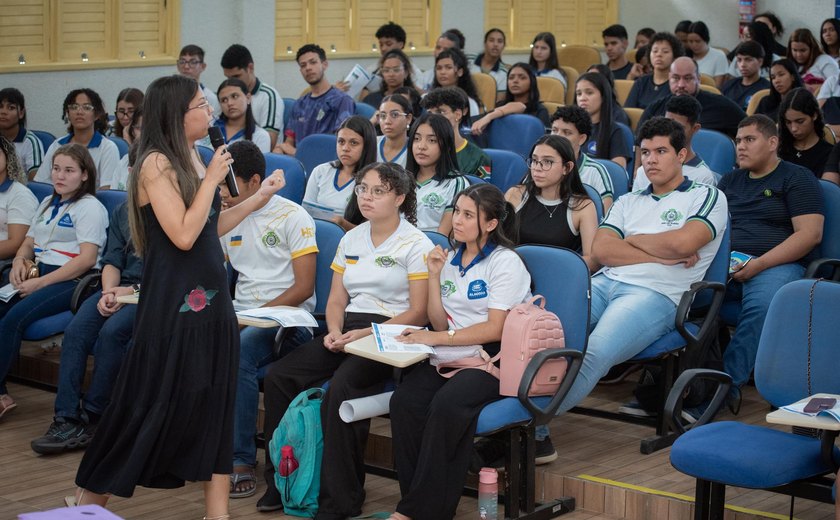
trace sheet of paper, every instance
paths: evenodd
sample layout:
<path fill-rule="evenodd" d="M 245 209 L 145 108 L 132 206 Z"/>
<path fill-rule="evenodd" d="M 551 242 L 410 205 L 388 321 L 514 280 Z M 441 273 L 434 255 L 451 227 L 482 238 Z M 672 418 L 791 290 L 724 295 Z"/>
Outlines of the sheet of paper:
<path fill-rule="evenodd" d="M 346 92 L 351 98 L 356 99 L 361 91 L 369 82 L 373 76 L 363 67 L 357 62 L 345 78 L 344 81 L 349 84 L 349 90 Z"/>
<path fill-rule="evenodd" d="M 400 335 L 406 328 L 423 329 L 422 327 L 412 327 L 404 325 L 388 324 L 380 324 L 372 323 L 373 334 L 378 348 L 380 352 L 419 353 L 434 353 L 434 349 L 430 346 L 422 344 L 408 344 L 397 341 L 396 337 Z"/>
<path fill-rule="evenodd" d="M 238 316 L 262 319 L 269 319 L 274 321 L 284 327 L 317 327 L 318 325 L 314 317 L 306 310 L 295 307 L 279 306 L 275 307 L 263 307 L 252 309 L 237 311 Z"/>
<path fill-rule="evenodd" d="M 840 422 L 840 400 L 833 408 L 826 410 L 822 410 L 815 413 L 809 413 L 804 411 L 805 407 L 811 399 L 811 397 L 809 397 L 793 404 L 781 407 L 785 410 L 811 417 L 822 416 L 831 417 Z"/>
<path fill-rule="evenodd" d="M 3 302 L 7 302 L 15 295 L 19 292 L 18 290 L 13 287 L 11 283 L 10 283 L 0 288 L 0 298 Z"/>
<path fill-rule="evenodd" d="M 336 216 L 342 216 L 343 214 L 338 212 L 331 208 L 314 203 L 304 201 L 301 205 L 312 218 L 318 218 L 324 220 L 330 220 Z"/>

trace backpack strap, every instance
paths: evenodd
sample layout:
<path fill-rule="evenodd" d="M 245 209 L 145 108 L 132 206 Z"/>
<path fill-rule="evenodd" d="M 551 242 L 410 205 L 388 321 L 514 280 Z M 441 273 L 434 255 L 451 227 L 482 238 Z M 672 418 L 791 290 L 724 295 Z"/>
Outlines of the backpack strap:
<path fill-rule="evenodd" d="M 450 378 L 459 372 L 465 369 L 477 369 L 484 370 L 498 379 L 500 376 L 499 369 L 495 364 L 500 358 L 501 354 L 492 357 L 482 348 L 479 352 L 480 357 L 469 357 L 438 364 L 436 368 L 439 375 L 446 378 Z"/>

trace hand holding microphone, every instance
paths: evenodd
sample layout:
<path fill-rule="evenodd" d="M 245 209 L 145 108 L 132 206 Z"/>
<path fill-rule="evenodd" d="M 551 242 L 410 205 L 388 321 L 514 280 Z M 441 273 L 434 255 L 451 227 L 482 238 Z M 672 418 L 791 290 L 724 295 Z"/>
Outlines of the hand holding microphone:
<path fill-rule="evenodd" d="M 235 179 L 234 172 L 231 165 L 232 161 L 228 153 L 226 160 L 227 164 L 227 173 L 224 178 L 226 186 L 231 197 L 239 197 L 239 192 Z M 211 126 L 208 131 L 212 146 L 217 150 L 225 146 L 225 142 L 221 132 L 221 129 L 215 126 Z M 227 151 L 222 152 L 227 154 Z"/>

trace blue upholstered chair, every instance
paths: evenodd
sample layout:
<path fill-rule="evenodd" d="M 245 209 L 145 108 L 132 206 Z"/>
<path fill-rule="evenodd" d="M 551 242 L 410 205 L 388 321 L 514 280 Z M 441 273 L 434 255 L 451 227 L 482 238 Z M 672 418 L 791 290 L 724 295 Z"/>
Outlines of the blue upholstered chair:
<path fill-rule="evenodd" d="M 282 189 L 278 191 L 279 195 L 298 204 L 302 202 L 306 186 L 306 175 L 302 163 L 295 158 L 290 156 L 271 153 L 264 153 L 266 164 L 265 176 L 269 176 L 276 169 L 282 169 L 284 172 L 286 184 Z"/>
<path fill-rule="evenodd" d="M 129 149 L 129 145 L 123 138 L 115 136 L 108 136 L 107 138 L 114 143 L 117 147 L 119 154 L 121 158 L 128 154 Z"/>
<path fill-rule="evenodd" d="M 28 181 L 27 186 L 32 192 L 40 203 L 46 198 L 54 194 L 54 189 L 52 184 L 33 181 Z"/>
<path fill-rule="evenodd" d="M 709 167 L 712 171 L 721 175 L 725 175 L 731 171 L 736 167 L 736 155 L 734 142 L 727 135 L 713 130 L 701 129 L 693 136 L 692 142 L 692 146 L 695 151 Z"/>
<path fill-rule="evenodd" d="M 599 224 L 603 220 L 604 216 L 603 202 L 601 199 L 600 195 L 596 189 L 590 185 L 584 183 L 584 187 L 586 190 L 588 195 L 595 205 L 595 206 Z"/>
<path fill-rule="evenodd" d="M 283 119 L 284 129 L 288 124 L 289 118 L 296 102 L 296 100 L 292 98 L 284 97 L 283 102 L 284 106 Z M 280 139 L 282 136 L 277 138 Z"/>
<path fill-rule="evenodd" d="M 196 149 L 198 152 L 200 157 L 205 166 L 207 166 L 212 158 L 215 152 L 212 148 L 205 146 L 201 145 L 197 145 Z"/>
<path fill-rule="evenodd" d="M 604 159 L 593 159 L 600 164 L 604 165 L 609 175 L 613 185 L 613 200 L 629 192 L 629 178 L 626 171 L 618 164 L 610 160 Z"/>
<path fill-rule="evenodd" d="M 516 153 L 506 150 L 502 150 L 487 148 L 484 151 L 492 161 L 491 175 L 489 182 L 495 185 L 504 193 L 511 187 L 521 182 L 528 169 L 524 158 Z"/>
<path fill-rule="evenodd" d="M 311 134 L 303 139 L 297 144 L 295 156 L 304 166 L 306 173 L 307 179 L 315 167 L 323 163 L 333 161 L 338 159 L 336 151 L 336 136 L 331 134 Z"/>
<path fill-rule="evenodd" d="M 366 118 L 366 119 L 370 119 L 377 112 L 377 108 L 365 103 L 356 101 L 355 106 L 355 115 L 359 115 Z"/>
<path fill-rule="evenodd" d="M 535 141 L 546 133 L 543 124 L 537 117 L 523 114 L 511 114 L 495 120 L 490 123 L 486 130 L 488 147 L 494 149 L 507 150 L 515 153 L 524 158 L 528 155 Z"/>
<path fill-rule="evenodd" d="M 40 130 L 29 130 L 36 135 L 41 142 L 45 152 L 49 147 L 56 139 L 54 135 L 49 132 Z"/>
<path fill-rule="evenodd" d="M 820 439 L 734 421 L 723 421 L 693 427 L 678 438 L 672 447 L 670 459 L 674 468 L 697 479 L 695 519 L 723 518 L 726 485 L 770 491 L 832 503 L 832 478 L 826 478 L 836 471 L 839 452 L 834 446 L 835 435 L 822 431 Z M 789 283 L 780 289 L 771 302 L 760 339 L 755 368 L 756 388 L 773 407 L 788 405 L 817 393 L 840 394 L 840 380 L 837 376 L 836 326 L 840 283 L 805 279 Z M 699 369 L 685 372 L 674 386 L 666 407 L 673 426 L 678 430 L 682 425 L 672 417 L 678 414 L 680 393 L 695 375 L 703 375 L 724 381 L 724 388 L 728 386 L 729 376 L 724 373 Z"/>
<path fill-rule="evenodd" d="M 452 248 L 447 237 L 441 233 L 434 231 L 424 231 L 427 237 L 431 240 L 434 245 L 439 245 L 445 249 L 450 249 Z"/>
<path fill-rule="evenodd" d="M 632 178 L 635 168 L 634 164 L 635 156 L 634 150 L 635 144 L 635 136 L 631 128 L 624 124 L 619 122 L 614 123 L 619 127 L 626 144 L 631 155 L 628 160 L 625 170 L 628 178 Z"/>
<path fill-rule="evenodd" d="M 537 506 L 535 500 L 535 426 L 546 424 L 553 418 L 579 371 L 587 345 L 590 308 L 590 281 L 588 267 L 578 254 L 567 249 L 545 246 L 525 245 L 517 248 L 531 274 L 535 289 L 533 294 L 542 294 L 546 299 L 546 308 L 557 314 L 563 324 L 566 348 L 545 350 L 534 357 L 523 375 L 517 398 L 507 397 L 485 406 L 478 419 L 476 434 L 482 436 L 492 435 L 503 438 L 507 445 L 504 498 L 505 510 L 504 519 L 551 518 L 574 509 L 574 498 L 560 498 Z M 560 357 L 569 358 L 569 369 L 558 391 L 552 396 L 528 397 L 527 392 L 540 365 L 547 360 Z"/>

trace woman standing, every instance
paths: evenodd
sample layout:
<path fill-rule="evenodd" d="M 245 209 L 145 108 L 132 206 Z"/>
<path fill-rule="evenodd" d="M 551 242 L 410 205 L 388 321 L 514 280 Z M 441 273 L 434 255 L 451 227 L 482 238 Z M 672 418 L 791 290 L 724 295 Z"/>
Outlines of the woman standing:
<path fill-rule="evenodd" d="M 203 481 L 207 520 L 228 520 L 228 494 L 232 460 L 234 396 L 239 353 L 239 330 L 231 302 L 219 238 L 266 202 L 283 184 L 281 171 L 265 179 L 258 194 L 222 213 L 218 187 L 227 174 L 232 159 L 224 146 L 217 149 L 206 170 L 191 144 L 206 135 L 213 111 L 195 80 L 181 75 L 156 79 L 148 88 L 144 106 L 144 130 L 140 136 L 138 167 L 129 183 L 129 214 L 133 245 L 144 258 L 142 289 L 135 324 L 134 345 L 125 358 L 111 402 L 79 467 L 75 503 L 105 505 L 110 495 L 132 497 L 136 486 L 171 488 L 183 486 L 186 481 Z"/>

